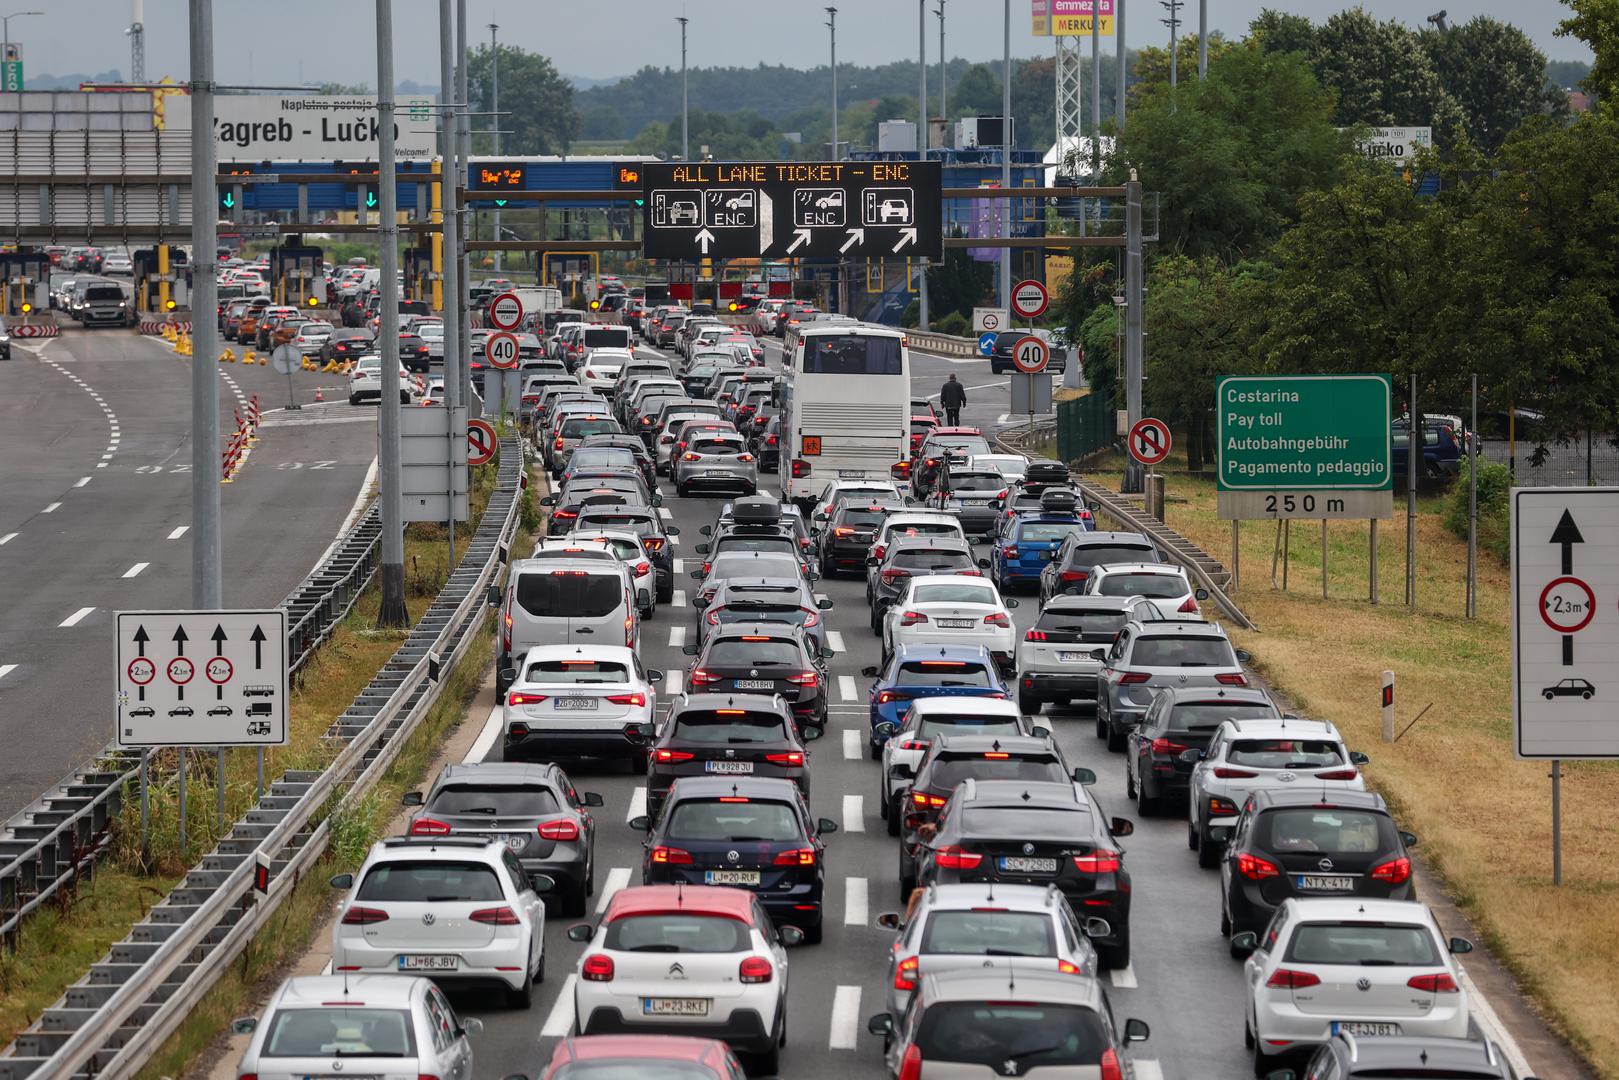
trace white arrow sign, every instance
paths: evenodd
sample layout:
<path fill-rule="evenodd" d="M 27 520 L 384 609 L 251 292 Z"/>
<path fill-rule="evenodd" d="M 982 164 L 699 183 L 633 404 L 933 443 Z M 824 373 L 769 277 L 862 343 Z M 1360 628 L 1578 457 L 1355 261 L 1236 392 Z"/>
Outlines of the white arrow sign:
<path fill-rule="evenodd" d="M 715 240 L 715 235 L 705 227 L 694 236 L 700 246 L 701 253 L 707 256 L 710 244 Z"/>
<path fill-rule="evenodd" d="M 900 237 L 891 250 L 896 253 L 900 251 L 907 243 L 913 244 L 917 243 L 918 233 L 916 227 L 907 227 L 900 230 Z"/>
<path fill-rule="evenodd" d="M 812 238 L 812 233 L 810 229 L 803 228 L 794 229 L 795 239 L 788 245 L 787 252 L 791 253 L 801 246 L 809 243 Z"/>
<path fill-rule="evenodd" d="M 846 252 L 851 247 L 857 243 L 864 243 L 865 237 L 864 228 L 854 228 L 848 230 L 848 239 L 844 242 L 840 248 L 840 254 Z"/>

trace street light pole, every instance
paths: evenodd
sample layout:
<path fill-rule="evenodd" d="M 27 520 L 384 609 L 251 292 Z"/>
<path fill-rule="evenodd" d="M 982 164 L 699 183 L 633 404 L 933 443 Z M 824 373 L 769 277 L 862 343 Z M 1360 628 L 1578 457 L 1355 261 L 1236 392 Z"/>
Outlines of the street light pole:
<path fill-rule="evenodd" d="M 378 132 L 380 287 L 381 295 L 378 336 L 381 356 L 380 479 L 382 534 L 381 594 L 377 623 L 379 628 L 409 626 L 409 617 L 405 602 L 400 421 L 398 258 L 398 223 L 396 205 L 392 0 L 376 0 L 376 13 L 379 127 Z M 446 219 L 456 212 L 452 186 Z M 458 252 L 446 251 L 447 260 L 460 257 Z"/>
<path fill-rule="evenodd" d="M 830 33 L 830 62 L 832 93 L 831 134 L 832 160 L 840 160 L 838 129 L 838 101 L 835 22 L 837 11 L 835 7 L 829 6 L 825 8 L 830 20 L 826 23 Z"/>
<path fill-rule="evenodd" d="M 10 46 L 9 23 L 10 19 L 18 17 L 44 15 L 42 11 L 23 11 L 0 16 L 0 37 L 3 37 L 3 51 L 0 51 L 0 58 L 9 58 L 10 54 L 9 44 Z M 8 89 L 1 86 L 0 89 Z M 20 85 L 17 89 L 21 89 Z"/>
<path fill-rule="evenodd" d="M 441 293 L 446 298 L 447 314 L 443 326 L 443 353 L 445 360 L 445 406 L 452 413 L 460 404 L 460 381 L 455 372 L 456 360 L 465 350 L 465 340 L 460 337 L 459 321 L 454 316 L 456 299 L 460 294 L 460 277 L 463 267 L 458 254 L 461 219 L 455 207 L 456 173 L 454 167 L 456 130 L 454 86 L 454 54 L 455 44 L 452 0 L 439 0 L 441 111 L 439 120 L 442 160 L 440 173 L 442 214 L 441 219 Z M 453 564 L 453 513 L 451 525 Z"/>
<path fill-rule="evenodd" d="M 940 115 L 946 124 L 946 140 L 948 140 L 948 125 L 949 113 L 947 103 L 948 73 L 947 62 L 945 50 L 945 0 L 938 0 L 939 7 L 937 13 L 939 21 L 939 51 L 941 67 L 940 90 L 941 103 L 940 110 Z"/>
<path fill-rule="evenodd" d="M 682 130 L 681 159 L 689 162 L 689 104 L 687 74 L 687 31 L 688 17 L 682 16 L 675 19 L 681 26 L 681 67 L 682 89 Z"/>
<path fill-rule="evenodd" d="M 1199 0 L 1199 34 L 1198 57 L 1198 76 L 1200 80 L 1206 78 L 1208 57 L 1207 43 L 1208 39 L 1207 12 L 1207 0 Z"/>
<path fill-rule="evenodd" d="M 1115 0 L 1116 70 L 1116 133 L 1122 133 L 1125 124 L 1126 110 L 1126 79 L 1125 0 Z"/>
<path fill-rule="evenodd" d="M 498 156 L 500 149 L 500 133 L 501 123 L 499 110 L 498 55 L 498 42 L 497 38 L 498 24 L 491 23 L 487 25 L 491 33 L 491 121 L 492 153 Z M 498 204 L 493 211 L 493 234 L 497 241 L 501 234 L 501 211 Z M 497 248 L 493 253 L 494 269 L 498 274 L 503 268 L 503 252 Z"/>
<path fill-rule="evenodd" d="M 920 76 L 918 146 L 918 160 L 926 160 L 929 143 L 927 97 L 927 75 L 925 55 L 927 0 L 919 0 L 919 68 Z M 928 289 L 926 277 L 926 261 L 922 260 L 918 274 L 919 329 L 928 331 L 930 322 Z"/>
<path fill-rule="evenodd" d="M 1011 186 L 1011 155 L 1013 146 L 1011 104 L 1011 61 L 1010 50 L 1011 28 L 1011 0 L 1004 0 L 1003 51 L 1003 125 L 1001 187 L 1008 190 Z M 999 307 L 1009 308 L 1011 292 L 1011 270 L 1012 248 L 1002 248 L 999 281 Z M 1012 210 L 1010 199 L 998 200 L 1000 207 L 1001 223 L 1000 236 L 1010 239 Z"/>
<path fill-rule="evenodd" d="M 216 323 L 213 317 L 216 300 L 217 217 L 216 146 L 213 134 L 214 98 L 213 0 L 190 0 L 190 50 L 192 103 L 193 279 L 192 311 L 197 317 L 193 319 L 192 412 L 192 604 L 201 610 L 222 608 L 221 498 L 218 477 L 219 420 Z"/>

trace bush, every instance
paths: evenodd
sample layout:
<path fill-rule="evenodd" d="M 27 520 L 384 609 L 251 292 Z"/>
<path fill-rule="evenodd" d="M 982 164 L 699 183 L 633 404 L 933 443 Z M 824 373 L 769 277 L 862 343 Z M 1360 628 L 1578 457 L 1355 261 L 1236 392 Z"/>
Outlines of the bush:
<path fill-rule="evenodd" d="M 914 328 L 918 326 L 920 321 L 920 306 L 919 301 L 912 300 L 902 313 L 899 320 L 899 325 L 903 328 Z"/>
<path fill-rule="evenodd" d="M 1512 477 L 1506 466 L 1474 458 L 1471 463 L 1464 461 L 1462 471 L 1446 499 L 1443 523 L 1452 533 L 1465 540 L 1468 534 L 1469 468 L 1476 466 L 1478 470 L 1477 510 L 1478 514 L 1478 540 L 1480 548 L 1495 556 L 1503 566 L 1508 564 L 1510 555 L 1510 518 L 1509 499 Z"/>
<path fill-rule="evenodd" d="M 934 322 L 934 331 L 943 334 L 957 336 L 966 336 L 969 327 L 968 320 L 959 312 L 953 311 Z"/>

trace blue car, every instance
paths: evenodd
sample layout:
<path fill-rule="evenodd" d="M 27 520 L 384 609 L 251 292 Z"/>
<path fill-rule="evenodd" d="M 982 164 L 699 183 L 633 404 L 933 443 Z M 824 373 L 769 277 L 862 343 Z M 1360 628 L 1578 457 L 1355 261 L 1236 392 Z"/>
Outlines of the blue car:
<path fill-rule="evenodd" d="M 1030 583 L 1038 587 L 1042 571 L 1052 559 L 1066 536 L 1077 531 L 1095 531 L 1094 518 L 1087 512 L 1033 509 L 1015 512 L 1002 518 L 995 536 L 990 556 L 991 576 L 1003 593 L 1018 583 Z"/>
<path fill-rule="evenodd" d="M 990 652 L 983 646 L 942 646 L 935 644 L 901 644 L 885 667 L 866 667 L 862 674 L 875 680 L 870 688 L 870 752 L 873 760 L 880 759 L 885 737 L 876 734 L 879 724 L 890 723 L 898 730 L 900 718 L 914 699 L 943 696 L 980 696 L 1007 699 L 1010 693 Z"/>
<path fill-rule="evenodd" d="M 835 821 L 812 818 L 800 789 L 792 779 L 739 776 L 679 777 L 671 787 L 656 822 L 641 816 L 630 821 L 631 827 L 649 833 L 643 867 L 643 884 L 724 885 L 753 891 L 773 922 L 799 927 L 809 943 L 822 938 L 824 886 L 824 836 L 838 830 Z"/>

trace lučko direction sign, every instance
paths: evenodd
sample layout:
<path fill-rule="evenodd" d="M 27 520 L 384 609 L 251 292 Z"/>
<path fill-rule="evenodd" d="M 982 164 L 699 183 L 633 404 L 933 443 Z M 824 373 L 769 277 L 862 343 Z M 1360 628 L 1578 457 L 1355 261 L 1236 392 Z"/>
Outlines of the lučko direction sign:
<path fill-rule="evenodd" d="M 1217 384 L 1218 477 L 1219 513 L 1222 519 L 1295 518 L 1384 518 L 1392 516 L 1391 381 L 1386 374 L 1324 376 L 1230 376 Z"/>

